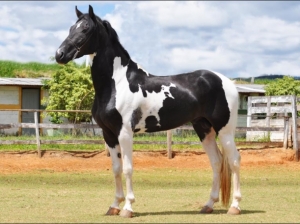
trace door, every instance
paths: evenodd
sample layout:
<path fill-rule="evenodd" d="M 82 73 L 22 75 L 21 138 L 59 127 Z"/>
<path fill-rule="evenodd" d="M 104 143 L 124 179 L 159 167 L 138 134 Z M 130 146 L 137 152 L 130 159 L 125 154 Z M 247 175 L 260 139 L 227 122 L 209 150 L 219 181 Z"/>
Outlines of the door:
<path fill-rule="evenodd" d="M 40 89 L 35 89 L 31 88 L 31 89 L 26 88 L 22 88 L 22 109 L 39 109 L 40 103 Z M 21 118 L 21 122 L 24 123 L 34 123 L 34 112 L 22 112 Z M 22 128 L 22 135 L 35 135 L 35 129 L 33 128 Z M 38 119 L 39 117 L 39 112 L 38 114 Z"/>

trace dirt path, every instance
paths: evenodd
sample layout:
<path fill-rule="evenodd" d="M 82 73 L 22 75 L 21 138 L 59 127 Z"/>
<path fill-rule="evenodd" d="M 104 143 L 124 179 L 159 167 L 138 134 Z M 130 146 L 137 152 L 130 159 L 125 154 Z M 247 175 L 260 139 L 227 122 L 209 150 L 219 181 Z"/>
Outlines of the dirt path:
<path fill-rule="evenodd" d="M 51 151 L 47 151 L 44 153 L 42 158 L 38 158 L 36 151 L 31 151 L 22 153 L 14 152 L 0 152 L 0 173 L 4 174 L 35 171 L 44 170 L 56 171 L 73 172 L 111 170 L 111 161 L 105 151 L 101 152 L 73 152 Z M 198 169 L 203 168 L 210 168 L 209 160 L 205 153 L 195 152 L 174 152 L 172 160 L 167 158 L 166 152 L 160 151 L 162 152 L 134 152 L 134 170 L 144 170 L 158 168 Z M 295 154 L 293 150 L 284 150 L 280 148 L 271 148 L 273 149 L 250 150 L 244 149 L 240 151 L 242 159 L 241 165 L 243 169 L 254 167 L 268 166 L 273 165 L 280 164 L 283 166 L 300 170 L 300 162 L 294 162 Z"/>

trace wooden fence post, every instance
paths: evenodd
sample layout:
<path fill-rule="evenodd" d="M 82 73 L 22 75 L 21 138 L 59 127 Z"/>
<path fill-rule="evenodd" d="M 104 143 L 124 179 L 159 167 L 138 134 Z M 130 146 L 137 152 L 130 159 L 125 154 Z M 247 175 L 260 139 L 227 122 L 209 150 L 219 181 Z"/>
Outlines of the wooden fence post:
<path fill-rule="evenodd" d="M 270 127 L 270 121 L 271 111 L 270 113 L 271 109 L 271 96 L 267 96 L 267 111 L 266 116 L 267 114 L 266 121 L 266 125 L 269 129 Z M 269 131 L 268 130 L 267 134 L 269 141 L 271 137 L 270 135 L 272 133 Z"/>
<path fill-rule="evenodd" d="M 288 148 L 288 144 L 289 128 L 289 119 L 288 114 L 289 113 L 285 112 L 284 119 L 284 128 L 283 143 L 283 148 L 286 149 Z"/>
<path fill-rule="evenodd" d="M 293 134 L 292 132 L 293 140 L 293 148 L 295 151 L 295 160 L 298 161 L 299 161 L 299 156 L 298 141 L 297 124 L 297 98 L 294 94 L 292 97 L 292 120 Z"/>
<path fill-rule="evenodd" d="M 169 130 L 167 132 L 167 148 L 168 158 L 171 159 L 172 157 L 172 132 L 173 131 Z"/>
<path fill-rule="evenodd" d="M 38 122 L 39 124 L 38 119 L 38 112 L 36 111 L 35 110 L 34 115 L 35 127 L 36 137 L 37 149 L 38 153 L 38 157 L 41 158 L 40 142 L 39 129 Z"/>
<path fill-rule="evenodd" d="M 248 97 L 248 101 L 247 116 L 247 127 L 251 127 L 251 121 L 252 107 L 252 97 L 250 96 Z"/>

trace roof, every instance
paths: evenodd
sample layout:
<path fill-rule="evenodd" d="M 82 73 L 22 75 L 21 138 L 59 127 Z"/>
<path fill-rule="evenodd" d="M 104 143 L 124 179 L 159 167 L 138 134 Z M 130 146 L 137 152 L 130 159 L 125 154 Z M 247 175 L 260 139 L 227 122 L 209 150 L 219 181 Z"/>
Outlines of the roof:
<path fill-rule="evenodd" d="M 46 79 L 44 78 L 0 78 L 0 86 L 43 86 L 42 80 Z"/>
<path fill-rule="evenodd" d="M 265 85 L 253 84 L 235 84 L 237 89 L 239 93 L 265 93 L 266 91 L 264 89 Z"/>

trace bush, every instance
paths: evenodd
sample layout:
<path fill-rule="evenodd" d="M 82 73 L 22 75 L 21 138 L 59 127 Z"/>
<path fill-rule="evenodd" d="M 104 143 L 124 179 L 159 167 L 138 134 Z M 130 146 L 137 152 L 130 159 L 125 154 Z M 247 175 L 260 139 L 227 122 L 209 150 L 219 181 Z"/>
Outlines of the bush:
<path fill-rule="evenodd" d="M 44 88 L 49 89 L 49 98 L 42 101 L 45 106 L 46 106 L 46 110 L 91 110 L 93 104 L 94 98 L 94 89 L 91 77 L 90 68 L 83 65 L 77 65 L 72 61 L 65 65 L 61 65 L 59 69 L 52 74 L 52 79 L 44 81 Z M 63 123 L 61 118 L 65 118 L 73 123 L 77 123 L 85 121 L 88 122 L 91 120 L 91 113 L 58 112 L 48 112 L 47 114 L 51 116 L 51 122 L 56 123 Z"/>

